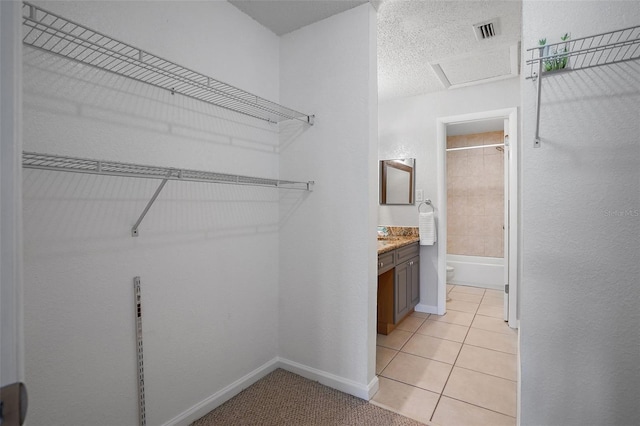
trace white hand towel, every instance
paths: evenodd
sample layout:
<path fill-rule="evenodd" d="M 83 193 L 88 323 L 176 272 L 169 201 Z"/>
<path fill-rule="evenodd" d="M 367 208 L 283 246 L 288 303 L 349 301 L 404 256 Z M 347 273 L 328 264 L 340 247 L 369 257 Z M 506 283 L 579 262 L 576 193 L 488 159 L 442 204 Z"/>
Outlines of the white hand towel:
<path fill-rule="evenodd" d="M 437 241 L 436 232 L 436 228 L 434 212 L 419 212 L 419 225 L 420 245 L 433 245 Z"/>

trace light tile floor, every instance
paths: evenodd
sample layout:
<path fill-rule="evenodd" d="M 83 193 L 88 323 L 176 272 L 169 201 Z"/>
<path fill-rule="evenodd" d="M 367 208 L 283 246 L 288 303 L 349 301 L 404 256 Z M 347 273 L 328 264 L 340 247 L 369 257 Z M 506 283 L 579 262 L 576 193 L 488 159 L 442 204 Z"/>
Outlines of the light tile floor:
<path fill-rule="evenodd" d="M 510 329 L 503 320 L 503 296 L 501 291 L 448 285 L 447 290 L 451 301 L 447 303 L 447 313 L 443 316 L 432 315 L 416 312 L 406 319 L 390 334 L 377 336 L 376 372 L 379 377 L 380 387 L 371 402 L 425 423 L 444 426 L 489 425 L 516 425 L 517 331 Z"/>

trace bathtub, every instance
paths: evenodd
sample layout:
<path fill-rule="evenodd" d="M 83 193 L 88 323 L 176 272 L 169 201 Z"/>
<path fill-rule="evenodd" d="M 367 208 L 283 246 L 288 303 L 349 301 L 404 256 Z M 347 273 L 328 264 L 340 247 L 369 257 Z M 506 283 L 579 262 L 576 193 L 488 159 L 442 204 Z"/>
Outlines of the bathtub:
<path fill-rule="evenodd" d="M 504 259 L 502 258 L 456 255 L 447 254 L 447 265 L 455 267 L 455 272 L 452 280 L 447 283 L 457 285 L 465 285 L 492 289 L 503 290 L 504 286 Z"/>

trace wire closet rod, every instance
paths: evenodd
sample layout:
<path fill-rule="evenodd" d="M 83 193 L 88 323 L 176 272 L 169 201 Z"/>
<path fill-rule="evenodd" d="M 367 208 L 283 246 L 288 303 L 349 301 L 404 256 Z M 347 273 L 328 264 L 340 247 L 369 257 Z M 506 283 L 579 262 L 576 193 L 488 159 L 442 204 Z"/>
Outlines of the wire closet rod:
<path fill-rule="evenodd" d="M 313 125 L 314 117 L 280 105 L 175 63 L 113 38 L 27 2 L 23 2 L 23 43 L 31 47 L 144 83 L 192 98 L 255 118 L 274 123 L 291 119 Z"/>

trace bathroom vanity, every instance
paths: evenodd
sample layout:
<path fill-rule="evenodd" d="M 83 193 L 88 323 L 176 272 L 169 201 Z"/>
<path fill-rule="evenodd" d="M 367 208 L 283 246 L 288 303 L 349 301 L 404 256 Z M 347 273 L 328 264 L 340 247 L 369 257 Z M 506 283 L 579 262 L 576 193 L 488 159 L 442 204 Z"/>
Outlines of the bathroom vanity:
<path fill-rule="evenodd" d="M 378 281 L 377 304 L 377 332 L 385 335 L 391 332 L 408 314 L 412 312 L 420 300 L 419 269 L 420 260 L 419 253 L 419 238 L 415 236 L 401 236 L 397 237 L 387 237 L 378 239 Z"/>

